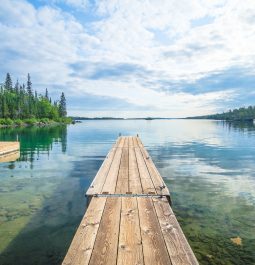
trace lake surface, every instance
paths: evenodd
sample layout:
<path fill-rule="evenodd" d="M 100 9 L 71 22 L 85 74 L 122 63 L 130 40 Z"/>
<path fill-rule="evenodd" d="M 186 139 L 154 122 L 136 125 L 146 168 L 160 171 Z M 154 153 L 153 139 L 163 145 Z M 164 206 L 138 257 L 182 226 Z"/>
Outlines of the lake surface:
<path fill-rule="evenodd" d="M 86 201 L 84 194 L 119 133 L 126 135 L 134 135 L 138 133 L 169 188 L 172 196 L 173 208 L 184 232 L 201 264 L 255 264 L 255 126 L 251 124 L 230 124 L 217 121 L 195 120 L 154 120 L 150 121 L 138 120 L 119 121 L 85 121 L 79 124 L 61 127 L 0 129 L 0 140 L 15 140 L 18 135 L 21 142 L 21 156 L 17 162 L 0 163 L 0 265 L 7 265 L 47 265 L 60 264 L 69 246 L 76 229 L 86 209 Z"/>

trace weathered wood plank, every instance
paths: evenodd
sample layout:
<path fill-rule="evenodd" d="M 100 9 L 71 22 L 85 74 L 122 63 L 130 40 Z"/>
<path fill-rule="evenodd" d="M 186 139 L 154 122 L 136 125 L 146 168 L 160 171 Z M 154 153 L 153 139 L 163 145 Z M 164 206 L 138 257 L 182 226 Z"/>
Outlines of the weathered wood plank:
<path fill-rule="evenodd" d="M 114 194 L 117 182 L 118 174 L 120 166 L 121 159 L 123 150 L 123 148 L 117 148 L 114 158 L 108 173 L 106 177 L 105 183 L 103 184 L 102 193 Z"/>
<path fill-rule="evenodd" d="M 167 249 L 165 243 L 157 218 L 153 204 L 151 198 L 143 198 L 139 197 L 141 198 L 137 198 L 139 214 L 142 242 L 143 246 L 144 260 L 144 265 L 170 265 L 171 263 Z"/>
<path fill-rule="evenodd" d="M 120 138 L 120 139 L 117 144 L 118 149 L 119 148 L 123 148 L 124 146 L 125 141 L 125 137 L 123 136 L 122 136 L 118 138 Z"/>
<path fill-rule="evenodd" d="M 5 141 L 6 142 L 0 142 L 0 156 L 1 156 L 12 153 L 12 152 L 16 152 L 20 150 L 20 143 L 17 141 L 13 142 L 9 142 Z"/>
<path fill-rule="evenodd" d="M 140 227 L 138 212 L 137 202 L 136 198 L 122 198 L 122 202 L 121 219 L 119 236 L 118 255 L 117 265 L 143 265 L 143 254 L 141 238 Z"/>
<path fill-rule="evenodd" d="M 113 147 L 109 152 L 100 168 L 93 181 L 86 193 L 87 196 L 90 196 L 96 194 L 101 193 L 102 189 L 111 166 L 115 156 L 117 148 L 115 147 Z"/>
<path fill-rule="evenodd" d="M 198 265 L 197 260 L 192 251 L 187 241 L 185 236 L 182 231 L 174 214 L 166 198 L 162 197 L 163 198 L 152 198 L 153 202 L 161 228 L 172 263 L 174 265 Z"/>
<path fill-rule="evenodd" d="M 8 153 L 4 155 L 1 155 L 0 158 L 0 163 L 8 162 L 17 161 L 15 160 L 19 159 L 20 155 L 20 151 L 15 151 Z"/>
<path fill-rule="evenodd" d="M 130 148 L 134 147 L 133 140 L 132 136 L 129 136 L 128 139 L 128 144 L 129 148 Z"/>
<path fill-rule="evenodd" d="M 125 137 L 124 138 L 125 141 L 124 142 L 123 148 L 128 148 L 129 146 L 129 139 L 128 138 L 130 137 L 127 136 Z"/>
<path fill-rule="evenodd" d="M 132 136 L 133 140 L 134 147 L 139 147 L 137 139 L 137 137 L 133 137 Z"/>
<path fill-rule="evenodd" d="M 117 258 L 118 241 L 119 233 L 120 214 L 121 208 L 121 198 L 108 198 L 106 203 L 104 212 L 97 235 L 96 240 L 91 258 L 89 265 L 111 265 L 116 264 Z"/>
<path fill-rule="evenodd" d="M 140 150 L 140 148 L 135 148 L 135 152 L 137 160 L 138 168 L 141 182 L 143 191 L 143 193 L 150 194 L 156 194 L 156 190 L 152 181 L 145 162 Z"/>
<path fill-rule="evenodd" d="M 134 194 L 141 194 L 143 193 L 142 188 L 139 172 L 137 162 L 134 148 L 129 148 L 129 192 L 133 193 Z"/>
<path fill-rule="evenodd" d="M 65 265 L 76 265 L 80 264 L 87 265 L 89 262 L 93 248 L 96 236 L 102 216 L 106 201 L 106 198 L 98 198 L 94 197 L 91 201 L 89 206 L 78 228 L 70 246 L 66 256 L 62 264 Z"/>
<path fill-rule="evenodd" d="M 122 155 L 121 159 L 120 166 L 118 174 L 117 183 L 115 193 L 124 193 L 128 192 L 129 188 L 129 166 L 129 148 L 124 147 L 122 151 Z M 128 139 L 126 137 L 125 141 L 127 142 L 128 145 Z"/>
<path fill-rule="evenodd" d="M 144 147 L 139 137 L 137 138 L 138 144 L 139 146 L 144 159 L 150 175 L 153 183 L 155 187 L 157 194 L 162 195 L 170 196 L 169 190 L 168 189 L 163 179 L 158 171 L 149 154 L 145 148 Z"/>

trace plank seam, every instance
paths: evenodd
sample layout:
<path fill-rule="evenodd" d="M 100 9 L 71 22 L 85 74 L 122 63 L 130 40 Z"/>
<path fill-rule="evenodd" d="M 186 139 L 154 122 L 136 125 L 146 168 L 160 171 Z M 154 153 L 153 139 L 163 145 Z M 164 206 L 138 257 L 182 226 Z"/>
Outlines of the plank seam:
<path fill-rule="evenodd" d="M 123 153 L 123 148 L 122 148 L 120 160 L 118 169 L 117 178 L 115 184 L 114 191 L 116 191 L 118 179 L 119 177 L 120 170 L 122 157 L 124 152 Z M 125 143 L 125 139 L 124 141 L 123 145 Z"/>
<path fill-rule="evenodd" d="M 119 226 L 118 239 L 117 246 L 117 250 L 116 261 L 116 265 L 117 265 L 119 253 L 119 245 L 120 231 L 121 222 L 122 218 L 122 214 L 121 214 L 123 206 L 123 201 L 121 197 L 121 206 L 120 211 Z"/>

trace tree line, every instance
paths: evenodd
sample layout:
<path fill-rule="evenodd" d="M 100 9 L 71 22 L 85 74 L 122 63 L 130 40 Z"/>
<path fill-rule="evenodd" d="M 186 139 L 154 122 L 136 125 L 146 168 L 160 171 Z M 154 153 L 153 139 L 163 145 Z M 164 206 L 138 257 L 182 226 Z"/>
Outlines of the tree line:
<path fill-rule="evenodd" d="M 230 110 L 227 112 L 220 113 L 216 114 L 201 116 L 195 117 L 191 117 L 189 118 L 208 119 L 222 120 L 231 121 L 244 121 L 255 120 L 255 106 L 250 106 L 248 107 L 243 107 L 236 109 Z"/>
<path fill-rule="evenodd" d="M 18 80 L 16 82 L 14 86 L 13 84 L 11 76 L 8 72 L 4 82 L 0 87 L 0 119 L 22 120 L 27 119 L 47 119 L 57 121 L 65 118 L 67 114 L 66 105 L 66 100 L 63 91 L 58 101 L 52 101 L 49 95 L 47 87 L 44 95 L 38 94 L 36 90 L 33 89 L 30 74 L 27 75 L 27 80 L 26 84 L 20 84 Z"/>

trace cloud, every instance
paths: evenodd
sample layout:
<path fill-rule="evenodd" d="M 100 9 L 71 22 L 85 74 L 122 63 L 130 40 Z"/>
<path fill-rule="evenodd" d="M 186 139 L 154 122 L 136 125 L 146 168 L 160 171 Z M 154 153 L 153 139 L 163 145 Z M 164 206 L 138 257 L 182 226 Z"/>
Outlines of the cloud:
<path fill-rule="evenodd" d="M 53 96 L 64 90 L 70 99 L 68 109 L 77 112 L 74 99 L 78 97 L 88 103 L 87 97 L 96 106 L 102 115 L 108 110 L 109 116 L 114 107 L 121 109 L 119 115 L 158 116 L 173 116 L 177 117 L 206 114 L 221 110 L 225 107 L 250 104 L 254 98 L 253 88 L 255 59 L 255 20 L 255 1 L 249 0 L 243 5 L 237 0 L 220 0 L 210 1 L 188 0 L 183 1 L 149 0 L 144 1 L 134 0 L 94 0 L 59 0 L 45 1 L 7 0 L 2 3 L 0 13 L 0 45 L 1 73 L 11 72 L 16 77 L 24 80 L 27 72 L 31 73 L 34 86 L 43 91 L 47 86 Z M 79 113 L 86 115 L 88 108 L 79 103 Z"/>
<path fill-rule="evenodd" d="M 86 62 L 78 62 L 71 65 L 71 67 L 73 70 L 73 75 L 82 77 L 81 76 L 85 77 L 89 79 L 97 80 L 102 79 L 113 79 L 113 80 L 126 78 L 125 80 L 131 76 L 144 76 L 151 73 L 148 70 L 144 69 L 141 65 L 135 64 L 124 63 L 114 64 L 109 64 L 101 62 L 96 63 L 92 62 L 88 62 L 84 61 Z"/>

